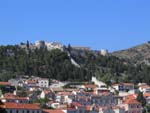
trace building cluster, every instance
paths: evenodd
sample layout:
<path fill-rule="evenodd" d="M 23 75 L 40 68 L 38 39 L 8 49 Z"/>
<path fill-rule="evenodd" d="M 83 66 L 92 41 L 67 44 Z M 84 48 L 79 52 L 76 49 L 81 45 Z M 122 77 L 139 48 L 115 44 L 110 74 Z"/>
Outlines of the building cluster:
<path fill-rule="evenodd" d="M 36 77 L 32 76 L 33 77 L 24 76 L 24 77 L 13 79 L 8 80 L 8 83 L 15 87 L 17 87 L 17 86 L 25 88 L 29 90 L 32 90 L 32 88 L 40 87 L 41 88 L 48 88 L 49 86 L 49 79 L 45 78 Z"/>
<path fill-rule="evenodd" d="M 101 49 L 100 52 L 100 54 L 104 56 L 108 55 L 108 50 L 106 49 Z"/>
<path fill-rule="evenodd" d="M 62 50 L 63 49 L 63 45 L 61 43 L 57 42 L 49 42 L 41 41 L 37 41 L 36 43 L 35 41 L 35 46 L 38 48 L 44 48 L 45 47 L 49 50 L 55 49 L 59 49 Z"/>
<path fill-rule="evenodd" d="M 83 83 L 85 84 L 72 85 L 68 88 L 63 87 L 66 83 L 61 82 L 56 80 L 51 80 L 51 84 L 49 83 L 49 79 L 44 78 L 23 76 L 24 77 L 9 80 L 8 82 L 0 82 L 0 83 L 1 88 L 3 85 L 3 89 L 1 89 L 0 99 L 3 103 L 0 107 L 6 109 L 7 113 L 142 113 L 143 109 L 142 105 L 141 103 L 137 101 L 137 97 L 138 91 L 142 92 L 147 103 L 150 103 L 150 86 L 144 83 L 142 83 L 138 85 L 138 89 L 135 89 L 135 87 L 133 83 L 123 83 L 113 84 L 112 86 L 108 87 L 105 83 L 98 80 L 94 77 L 93 76 L 91 82 Z M 9 89 L 4 92 L 3 92 L 4 88 Z M 16 87 L 13 90 L 12 87 Z"/>
<path fill-rule="evenodd" d="M 49 49 L 49 51 L 54 49 L 58 49 L 63 50 L 63 45 L 61 43 L 57 42 L 52 42 L 40 41 L 36 41 L 34 44 L 30 43 L 28 45 L 23 43 L 24 44 L 20 44 L 20 47 L 23 48 L 27 48 L 29 45 L 29 48 L 33 50 L 37 48 L 38 49 L 43 48 L 47 48 L 48 51 Z"/>
<path fill-rule="evenodd" d="M 31 50 L 35 50 L 37 48 L 38 49 L 43 48 L 47 48 L 48 51 L 55 49 L 63 50 L 63 44 L 58 42 L 50 42 L 44 41 L 40 40 L 42 41 L 37 41 L 34 43 L 29 43 L 29 41 L 27 45 L 27 43 L 21 43 L 20 46 L 22 48 L 27 49 L 28 46 Z M 78 46 L 73 46 L 71 47 L 75 50 L 84 51 L 91 51 L 91 48 L 90 47 Z M 104 56 L 108 55 L 108 50 L 106 49 L 102 49 L 98 51 L 100 52 L 99 53 Z M 12 50 L 8 50 L 8 52 L 10 55 L 13 54 L 15 54 L 10 51 Z"/>
<path fill-rule="evenodd" d="M 91 48 L 89 47 L 84 47 L 76 46 L 71 47 L 76 50 L 87 51 L 91 51 Z M 104 56 L 108 55 L 109 53 L 107 49 L 102 49 L 98 51 L 100 52 L 99 53 Z"/>
<path fill-rule="evenodd" d="M 89 51 L 92 49 L 90 47 L 86 47 L 76 46 L 71 47 L 76 50 Z"/>

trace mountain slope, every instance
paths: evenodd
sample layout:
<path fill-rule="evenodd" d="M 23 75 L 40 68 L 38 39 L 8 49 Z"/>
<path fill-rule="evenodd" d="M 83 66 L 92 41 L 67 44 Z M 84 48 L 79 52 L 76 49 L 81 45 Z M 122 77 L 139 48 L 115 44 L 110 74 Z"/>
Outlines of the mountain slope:
<path fill-rule="evenodd" d="M 145 58 L 146 59 L 149 59 L 149 51 L 150 45 L 148 44 L 144 44 L 127 50 L 116 52 L 113 53 L 105 56 L 101 55 L 99 51 L 88 50 L 77 50 L 68 45 L 68 47 L 64 46 L 64 50 L 63 51 L 56 49 L 49 51 L 45 48 L 37 49 L 33 50 L 28 48 L 26 49 L 21 48 L 18 46 L 0 46 L 0 81 L 6 81 L 16 76 L 27 75 L 32 76 L 32 75 L 46 78 L 55 79 L 63 81 L 90 81 L 92 76 L 95 76 L 100 80 L 108 84 L 110 84 L 114 82 L 132 82 L 136 83 L 143 82 L 150 83 L 150 66 L 142 63 L 135 64 L 134 62 L 143 62 Z"/>
<path fill-rule="evenodd" d="M 132 62 L 139 63 L 143 63 L 143 62 L 148 64 L 150 60 L 150 43 L 146 43 L 144 44 L 143 44 L 130 48 L 126 50 L 117 51 L 112 53 L 112 55 L 113 55 L 120 58 L 128 59 Z"/>

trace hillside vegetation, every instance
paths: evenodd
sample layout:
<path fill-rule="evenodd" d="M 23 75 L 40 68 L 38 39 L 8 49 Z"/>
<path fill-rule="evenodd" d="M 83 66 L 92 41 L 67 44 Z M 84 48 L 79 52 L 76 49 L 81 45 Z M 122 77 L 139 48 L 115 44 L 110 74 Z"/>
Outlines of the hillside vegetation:
<path fill-rule="evenodd" d="M 51 78 L 63 81 L 68 81 L 66 80 L 75 81 L 90 81 L 92 76 L 96 76 L 99 79 L 107 83 L 108 84 L 110 84 L 114 82 L 132 82 L 136 83 L 141 82 L 145 82 L 149 83 L 150 81 L 150 66 L 146 65 L 147 64 L 140 63 L 135 65 L 129 58 L 118 58 L 118 55 L 114 56 L 110 55 L 106 56 L 102 56 L 98 51 L 90 51 L 76 50 L 71 47 L 72 46 L 64 47 L 64 51 L 59 50 L 57 49 L 49 51 L 45 48 L 41 49 L 30 50 L 29 48 L 25 49 L 20 48 L 20 47 L 16 45 L 14 46 L 0 46 L 0 80 L 2 81 L 6 81 L 9 79 L 17 76 L 26 75 L 33 76 L 31 75 L 42 77 Z M 77 65 L 72 64 L 71 59 L 74 59 L 75 62 L 80 65 L 80 67 L 76 66 Z M 67 54 L 69 53 L 70 55 Z"/>
<path fill-rule="evenodd" d="M 135 63 L 144 63 L 149 64 L 150 58 L 150 42 L 147 42 L 147 43 L 136 46 L 128 49 L 114 52 L 111 54 L 117 57 L 122 58 L 128 59 Z"/>

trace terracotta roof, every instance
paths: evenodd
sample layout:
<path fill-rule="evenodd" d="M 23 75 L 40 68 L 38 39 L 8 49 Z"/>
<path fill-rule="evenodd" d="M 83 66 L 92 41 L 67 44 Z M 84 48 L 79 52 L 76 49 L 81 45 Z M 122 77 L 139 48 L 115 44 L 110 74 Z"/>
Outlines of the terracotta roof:
<path fill-rule="evenodd" d="M 113 84 L 112 85 L 112 86 L 116 86 L 120 84 L 115 83 Z"/>
<path fill-rule="evenodd" d="M 117 106 L 113 106 L 112 109 L 121 109 L 125 110 L 125 108 L 123 107 Z"/>
<path fill-rule="evenodd" d="M 142 96 L 146 97 L 150 97 L 150 93 L 144 93 L 144 95 Z"/>
<path fill-rule="evenodd" d="M 68 95 L 73 95 L 69 92 L 58 92 L 58 95 L 63 95 L 67 96 Z"/>
<path fill-rule="evenodd" d="M 42 91 L 46 94 L 48 94 L 52 92 L 48 90 L 47 90 Z"/>
<path fill-rule="evenodd" d="M 34 104 L 26 104 L 12 103 L 4 103 L 3 108 L 16 109 L 29 109 L 30 110 L 31 109 L 40 110 L 40 107 L 38 105 Z"/>
<path fill-rule="evenodd" d="M 127 104 L 142 104 L 139 102 L 135 99 L 127 99 L 122 103 Z"/>
<path fill-rule="evenodd" d="M 62 88 L 55 88 L 51 87 L 51 89 L 55 92 L 63 92 L 65 90 Z"/>
<path fill-rule="evenodd" d="M 12 93 L 7 93 L 3 96 L 5 97 L 0 98 L 1 99 L 6 99 L 7 101 L 7 99 L 20 100 L 28 100 L 28 97 L 19 97 L 15 95 Z"/>
<path fill-rule="evenodd" d="M 134 83 L 117 83 L 119 84 L 114 84 L 111 86 L 122 85 L 120 84 L 127 85 L 134 85 Z"/>
<path fill-rule="evenodd" d="M 134 83 L 122 83 L 125 85 L 132 85 L 133 87 Z"/>
<path fill-rule="evenodd" d="M 75 102 L 71 103 L 71 106 L 74 107 L 81 107 L 82 105 L 81 104 L 77 102 Z"/>
<path fill-rule="evenodd" d="M 65 113 L 61 110 L 53 110 L 43 109 L 42 111 L 45 113 Z"/>
<path fill-rule="evenodd" d="M 10 83 L 8 82 L 0 82 L 0 85 L 10 85 Z"/>
<path fill-rule="evenodd" d="M 144 86 L 140 86 L 139 88 L 143 89 L 150 88 L 150 86 L 146 85 L 142 85 Z"/>
<path fill-rule="evenodd" d="M 85 106 L 86 111 L 91 111 L 92 110 L 92 106 Z"/>
<path fill-rule="evenodd" d="M 82 99 L 83 100 L 87 100 L 91 98 L 87 96 L 78 96 L 77 98 L 81 100 Z"/>
<path fill-rule="evenodd" d="M 35 84 L 36 82 L 37 81 L 29 80 L 26 82 L 29 84 Z"/>
<path fill-rule="evenodd" d="M 12 93 L 6 93 L 5 92 L 4 97 L 14 97 L 16 96 Z"/>
<path fill-rule="evenodd" d="M 83 86 L 86 88 L 96 88 L 97 86 L 93 84 L 87 84 Z"/>
<path fill-rule="evenodd" d="M 5 98 L 0 98 L 1 99 L 3 99 L 10 100 L 8 99 L 13 100 L 28 100 L 28 98 L 26 97 L 3 97 Z"/>
<path fill-rule="evenodd" d="M 101 93 L 101 96 L 107 96 L 111 94 L 110 92 L 105 92 Z"/>
<path fill-rule="evenodd" d="M 133 94 L 129 95 L 125 98 L 132 100 L 132 99 L 136 99 L 137 98 L 137 94 Z"/>

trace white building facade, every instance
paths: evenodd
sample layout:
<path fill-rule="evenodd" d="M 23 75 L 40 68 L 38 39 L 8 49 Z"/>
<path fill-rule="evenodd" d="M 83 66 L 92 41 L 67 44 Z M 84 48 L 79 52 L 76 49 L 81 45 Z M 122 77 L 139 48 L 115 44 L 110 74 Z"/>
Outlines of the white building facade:
<path fill-rule="evenodd" d="M 49 80 L 47 79 L 42 79 L 42 78 L 38 80 L 38 86 L 44 88 L 48 88 L 49 86 Z"/>

